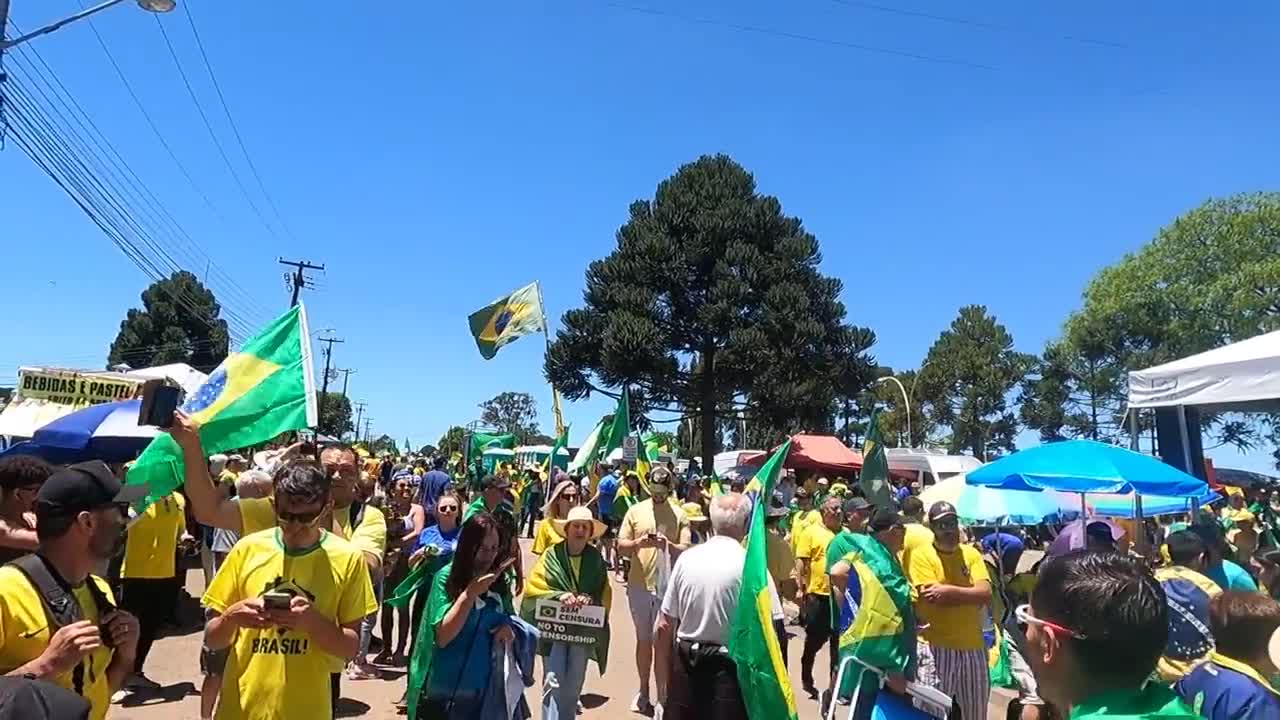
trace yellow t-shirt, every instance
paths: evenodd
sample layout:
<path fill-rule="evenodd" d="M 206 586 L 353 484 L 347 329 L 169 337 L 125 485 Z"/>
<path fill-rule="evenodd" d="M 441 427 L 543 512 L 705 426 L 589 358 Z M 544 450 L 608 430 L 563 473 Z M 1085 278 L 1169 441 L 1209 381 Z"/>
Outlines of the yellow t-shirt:
<path fill-rule="evenodd" d="M 667 503 L 658 503 L 651 499 L 642 501 L 632 506 L 623 518 L 618 535 L 620 540 L 639 540 L 653 531 L 665 536 L 669 542 L 688 546 L 691 541 L 690 529 L 686 515 L 669 496 Z M 659 551 L 655 548 L 644 548 L 636 551 L 634 561 L 630 563 L 627 579 L 627 584 L 646 588 L 650 592 L 656 592 L 658 571 Z"/>
<path fill-rule="evenodd" d="M 366 504 L 360 525 L 352 533 L 348 511 L 335 509 L 332 532 L 350 541 L 363 551 L 381 558 L 385 550 L 387 531 L 385 517 L 379 509 Z M 277 522 L 272 498 L 242 498 L 237 502 L 241 515 L 243 529 L 242 536 L 277 527 Z"/>
<path fill-rule="evenodd" d="M 793 520 L 790 535 L 790 542 L 793 553 L 798 553 L 800 541 L 804 534 L 804 531 L 811 525 L 821 523 L 821 513 L 817 510 L 810 510 L 797 513 Z"/>
<path fill-rule="evenodd" d="M 120 577 L 132 579 L 166 579 L 176 577 L 175 561 L 177 541 L 185 528 L 185 498 L 176 492 L 153 503 L 129 526 Z"/>
<path fill-rule="evenodd" d="M 218 483 L 235 485 L 234 484 L 238 478 L 239 474 L 230 470 L 223 470 L 217 479 Z"/>
<path fill-rule="evenodd" d="M 776 585 L 789 580 L 795 568 L 795 557 L 789 542 L 776 532 L 768 531 L 765 536 L 766 540 L 766 559 L 769 572 Z"/>
<path fill-rule="evenodd" d="M 922 639 L 941 648 L 955 650 L 979 650 L 985 648 L 982 633 L 983 613 L 981 605 L 939 605 L 920 600 L 918 590 L 926 585 L 941 584 L 970 588 L 981 582 L 990 582 L 986 565 L 978 551 L 969 545 L 962 545 L 954 552 L 942 553 L 933 545 L 916 548 L 910 553 L 907 571 L 919 625 L 929 625 L 919 633 Z"/>
<path fill-rule="evenodd" d="M 807 593 L 826 597 L 830 592 L 830 586 L 829 577 L 826 570 L 826 554 L 827 548 L 835 534 L 822 523 L 818 523 L 807 528 L 800 539 L 796 554 L 796 558 L 809 560 L 809 570 L 806 588 Z"/>
<path fill-rule="evenodd" d="M 15 567 L 3 566 L 0 570 L 0 673 L 7 673 L 36 659 L 48 646 L 52 635 L 43 604 L 36 590 L 22 572 Z M 76 691 L 91 704 L 91 720 L 100 720 L 106 716 L 111 694 L 106 672 L 113 655 L 113 649 L 104 647 L 92 652 L 81 660 L 83 684 L 79 689 L 73 686 L 74 669 L 52 679 L 53 684 Z M 82 617 L 93 622 L 98 622 L 98 611 L 87 585 L 83 584 L 72 591 L 81 608 Z M 94 582 L 108 600 L 114 602 L 109 585 L 100 578 L 91 575 L 87 582 Z"/>
<path fill-rule="evenodd" d="M 344 626 L 353 623 L 378 609 L 362 552 L 350 543 L 330 533 L 323 533 L 317 545 L 305 551 L 285 551 L 277 528 L 245 535 L 232 549 L 202 599 L 203 605 L 220 614 L 237 602 L 271 591 L 305 595 L 321 615 Z M 340 669 L 346 660 L 334 657 L 314 647 L 306 633 L 269 628 L 261 630 L 241 628 L 230 646 L 216 716 L 220 720 L 282 720 L 286 718 L 322 718 L 331 716 L 330 674 Z"/>
<path fill-rule="evenodd" d="M 550 519 L 542 519 L 538 523 L 533 545 L 531 551 L 535 554 L 540 555 L 549 548 L 564 540 L 555 530 Z"/>
<path fill-rule="evenodd" d="M 934 541 L 934 534 L 929 528 L 922 524 L 913 522 L 909 522 L 904 525 L 905 536 L 904 536 L 902 556 L 904 557 L 909 552 L 919 547 L 932 545 Z"/>

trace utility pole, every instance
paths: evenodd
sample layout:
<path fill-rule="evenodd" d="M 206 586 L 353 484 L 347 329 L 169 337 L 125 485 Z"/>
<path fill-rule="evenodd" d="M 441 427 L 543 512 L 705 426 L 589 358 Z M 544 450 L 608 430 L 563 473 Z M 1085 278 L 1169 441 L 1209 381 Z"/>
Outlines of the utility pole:
<path fill-rule="evenodd" d="M 370 442 L 371 438 L 371 425 L 373 418 L 368 416 L 365 420 L 365 426 L 364 441 L 366 445 Z"/>
<path fill-rule="evenodd" d="M 358 371 L 354 369 L 339 369 L 336 371 L 344 374 L 344 378 L 342 394 L 345 399 L 348 394 L 348 383 L 350 374 L 356 373 Z"/>
<path fill-rule="evenodd" d="M 361 421 L 366 405 L 366 401 L 359 401 L 356 405 L 357 414 L 355 422 L 353 425 L 353 431 L 354 441 L 359 441 L 360 437 L 360 429 Z"/>
<path fill-rule="evenodd" d="M 325 402 L 329 383 L 329 379 L 332 347 L 333 343 L 343 343 L 345 340 L 333 338 L 321 338 L 319 342 L 327 344 L 323 351 L 325 358 L 325 366 L 321 393 L 318 404 L 318 413 L 323 423 Z"/>
<path fill-rule="evenodd" d="M 300 292 L 303 287 L 311 287 L 307 284 L 309 280 L 304 273 L 304 270 L 315 270 L 324 271 L 325 265 L 314 265 L 307 261 L 287 261 L 282 258 L 278 258 L 278 264 L 294 267 L 296 271 L 288 276 L 292 291 L 290 308 L 298 304 Z M 0 0 L 0 3 L 6 3 L 8 0 Z"/>

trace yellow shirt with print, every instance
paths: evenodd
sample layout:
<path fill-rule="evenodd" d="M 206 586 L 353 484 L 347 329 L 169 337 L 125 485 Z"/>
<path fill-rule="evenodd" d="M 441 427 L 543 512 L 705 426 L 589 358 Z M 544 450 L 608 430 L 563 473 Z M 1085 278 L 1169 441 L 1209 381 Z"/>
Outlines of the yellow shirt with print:
<path fill-rule="evenodd" d="M 985 647 L 982 633 L 983 613 L 982 606 L 973 604 L 955 605 L 941 605 L 924 601 L 919 596 L 918 590 L 926 585 L 940 584 L 971 588 L 979 582 L 990 581 L 986 565 L 977 549 L 964 544 L 951 552 L 941 552 L 933 545 L 915 548 L 909 555 L 908 579 L 911 585 L 911 596 L 917 610 L 917 621 L 920 626 L 929 625 L 919 633 L 922 639 L 941 648 L 953 650 L 980 650 Z"/>
<path fill-rule="evenodd" d="M 22 571 L 10 566 L 2 566 L 0 570 L 0 674 L 6 674 L 36 659 L 48 646 L 52 635 L 44 606 L 36 590 Z M 93 651 L 79 662 L 81 687 L 74 686 L 75 668 L 50 680 L 55 684 L 77 692 L 91 704 L 91 720 L 100 720 L 106 716 L 111 694 L 106 672 L 113 655 L 113 649 L 103 647 Z M 73 588 L 73 595 L 80 606 L 82 618 L 96 623 L 99 618 L 97 607 L 86 584 Z M 90 576 L 86 582 L 94 582 L 105 598 L 114 603 L 109 586 L 100 577 Z"/>
<path fill-rule="evenodd" d="M 308 597 L 317 613 L 342 625 L 352 624 L 378 609 L 363 553 L 352 544 L 326 531 L 315 546 L 301 551 L 287 551 L 281 543 L 279 529 L 270 529 L 245 536 L 233 547 L 202 599 L 203 605 L 221 614 L 235 603 L 273 591 Z M 345 662 L 316 648 L 306 633 L 269 628 L 260 630 L 241 628 L 230 646 L 216 716 L 220 720 L 276 720 L 288 717 L 322 718 L 331 716 L 330 677 Z"/>
<path fill-rule="evenodd" d="M 350 525 L 349 509 L 335 510 L 332 532 L 345 539 L 349 540 L 364 552 L 381 557 L 385 549 L 387 531 L 385 517 L 379 509 L 367 504 L 364 507 L 364 514 L 358 527 L 353 531 Z M 248 499 L 242 498 L 237 502 L 242 520 L 242 535 L 248 535 L 278 526 L 273 501 L 270 497 Z"/>
<path fill-rule="evenodd" d="M 175 492 L 153 503 L 129 526 L 121 569 L 121 577 L 131 579 L 168 579 L 176 576 L 176 554 L 177 542 L 185 528 L 185 499 L 181 494 Z"/>
<path fill-rule="evenodd" d="M 826 551 L 835 534 L 821 522 L 806 529 L 799 541 L 796 558 L 809 561 L 809 570 L 806 587 L 806 593 L 824 597 L 830 595 L 830 583 L 826 568 Z"/>
<path fill-rule="evenodd" d="M 815 524 L 821 524 L 821 512 L 816 510 L 802 511 L 797 513 L 793 519 L 790 534 L 791 545 L 793 552 L 798 553 L 800 541 L 802 540 L 805 530 Z"/>
<path fill-rule="evenodd" d="M 559 542 L 563 541 L 563 538 L 556 532 L 550 519 L 543 519 L 538 522 L 532 549 L 532 553 L 540 555 Z"/>
<path fill-rule="evenodd" d="M 686 515 L 669 496 L 667 503 L 658 503 L 652 499 L 642 501 L 631 507 L 623 518 L 618 535 L 619 539 L 629 541 L 642 539 L 651 532 L 665 536 L 670 543 L 688 546 L 691 541 L 690 529 Z M 640 548 L 635 553 L 634 560 L 630 563 L 627 578 L 628 586 L 644 587 L 650 592 L 656 592 L 658 571 L 659 550 L 655 548 Z M 676 558 L 671 558 L 673 566 Z"/>

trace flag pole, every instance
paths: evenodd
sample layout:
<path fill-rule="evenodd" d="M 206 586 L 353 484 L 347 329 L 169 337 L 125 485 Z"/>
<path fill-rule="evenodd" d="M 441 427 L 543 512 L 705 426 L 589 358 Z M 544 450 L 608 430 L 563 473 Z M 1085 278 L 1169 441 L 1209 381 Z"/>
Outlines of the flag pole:
<path fill-rule="evenodd" d="M 564 431 L 561 403 L 555 385 L 551 384 L 553 403 L 553 411 L 555 426 L 556 437 L 558 438 Z M 540 281 L 535 281 L 535 285 L 537 289 L 544 337 L 547 352 L 549 353 L 551 348 L 551 342 L 549 336 L 549 326 L 545 310 L 545 304 L 542 293 Z"/>

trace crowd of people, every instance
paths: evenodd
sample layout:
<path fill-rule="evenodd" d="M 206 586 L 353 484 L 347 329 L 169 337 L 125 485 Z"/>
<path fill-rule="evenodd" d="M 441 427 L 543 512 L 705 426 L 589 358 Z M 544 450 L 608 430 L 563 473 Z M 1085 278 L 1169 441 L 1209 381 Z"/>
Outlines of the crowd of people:
<path fill-rule="evenodd" d="M 1083 521 L 1080 546 L 1024 563 L 1025 552 L 1058 530 L 966 527 L 951 503 L 924 504 L 912 483 L 895 479 L 891 502 L 872 505 L 854 480 L 787 471 L 769 497 L 745 493 L 747 477 L 706 478 L 662 464 L 642 474 L 629 464 L 599 465 L 581 476 L 548 467 L 470 466 L 449 457 L 377 458 L 347 446 L 303 443 L 208 458 L 194 426 L 179 413 L 170 434 L 184 455 L 181 489 L 142 506 L 146 488 L 122 484 L 124 469 L 93 461 L 57 468 L 28 455 L 0 459 L 0 600 L 0 673 L 33 682 L 80 713 L 55 716 L 106 718 L 113 702 L 160 688 L 145 672 L 154 642 L 174 627 L 203 627 L 201 718 L 325 718 L 334 714 L 342 684 L 381 677 L 380 668 L 406 668 L 398 709 L 414 718 L 572 719 L 580 713 L 591 665 L 603 676 L 608 666 L 615 592 L 624 595 L 635 647 L 631 712 L 650 717 L 739 720 L 749 716 L 727 637 L 737 609 L 753 503 L 763 501 L 773 630 L 786 666 L 798 634 L 800 687 L 821 709 L 852 704 L 867 719 L 876 700 L 930 687 L 950 698 L 952 718 L 986 718 L 993 685 L 1017 692 L 1009 714 L 1022 720 L 1094 718 L 1279 718 L 1280 549 L 1274 537 L 1277 498 L 1267 492 L 1228 491 L 1224 507 L 1147 523 Z M 845 640 L 861 613 L 893 631 L 879 654 L 850 656 Z M 197 617 L 184 618 L 180 608 L 188 558 L 205 576 Z M 526 568 L 521 540 L 527 540 L 534 559 Z M 547 626 L 545 613 L 571 624 Z M 829 663 L 815 668 L 825 646 Z"/>

